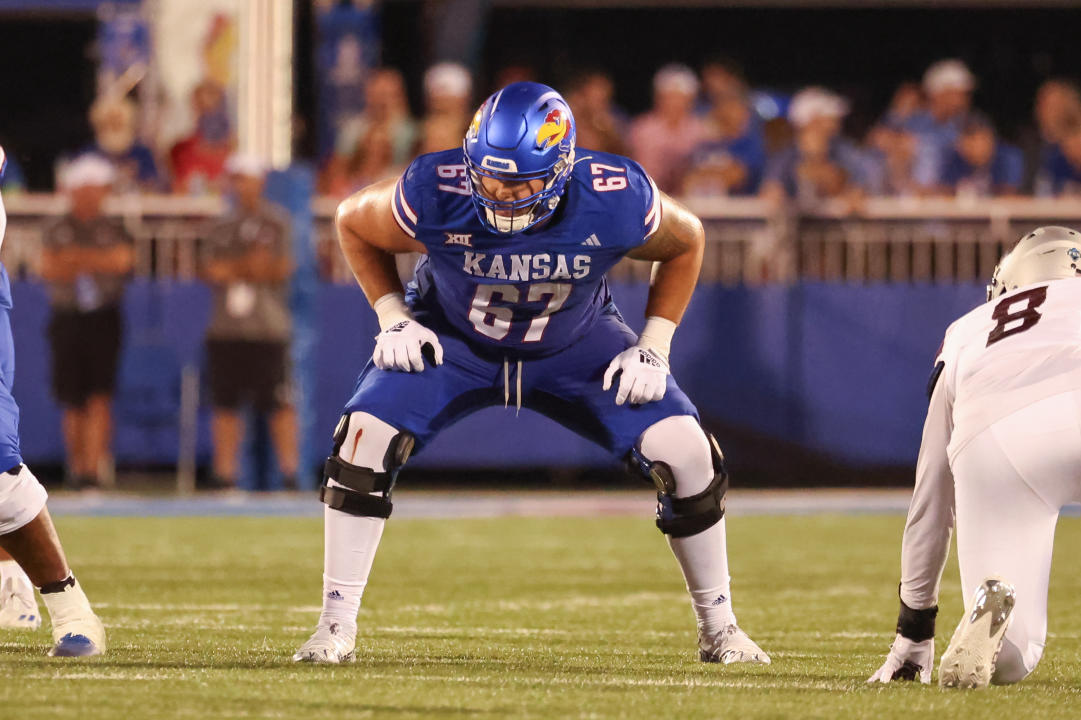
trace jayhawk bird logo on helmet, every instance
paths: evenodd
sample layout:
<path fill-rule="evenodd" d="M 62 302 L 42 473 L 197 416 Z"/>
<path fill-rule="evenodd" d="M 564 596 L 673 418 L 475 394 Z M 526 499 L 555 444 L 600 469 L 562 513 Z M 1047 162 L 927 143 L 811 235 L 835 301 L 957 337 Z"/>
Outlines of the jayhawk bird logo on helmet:
<path fill-rule="evenodd" d="M 545 122 L 541 127 L 537 134 L 537 147 L 540 149 L 545 149 L 562 142 L 567 133 L 568 127 L 568 122 L 566 117 L 561 110 L 557 108 L 550 111 L 545 118 Z"/>
<path fill-rule="evenodd" d="M 479 131 L 481 117 L 486 105 L 482 104 L 480 108 L 476 111 L 468 128 L 466 136 L 466 140 L 475 139 Z"/>
<path fill-rule="evenodd" d="M 489 97 L 477 111 L 465 136 L 463 147 L 472 197 L 480 220 L 490 231 L 501 234 L 514 234 L 528 229 L 549 218 L 557 207 L 574 164 L 575 127 L 572 113 L 564 98 L 553 89 L 540 83 L 520 82 L 511 84 Z"/>

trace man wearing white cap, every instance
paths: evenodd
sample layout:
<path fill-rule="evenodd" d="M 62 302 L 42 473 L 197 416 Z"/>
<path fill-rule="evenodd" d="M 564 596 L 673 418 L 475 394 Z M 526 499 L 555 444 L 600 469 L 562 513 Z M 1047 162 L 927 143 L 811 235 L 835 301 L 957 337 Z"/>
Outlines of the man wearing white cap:
<path fill-rule="evenodd" d="M 689 67 L 679 64 L 669 64 L 658 70 L 653 79 L 654 105 L 651 111 L 635 119 L 631 126 L 630 141 L 631 154 L 654 179 L 659 188 L 666 192 L 675 192 L 679 190 L 692 153 L 696 147 L 706 136 L 706 127 L 693 111 L 699 87 L 698 77 Z"/>
<path fill-rule="evenodd" d="M 932 64 L 925 72 L 922 83 L 923 90 L 927 97 L 927 109 L 913 116 L 906 124 L 906 129 L 916 134 L 919 142 L 913 173 L 916 181 L 921 187 L 930 189 L 940 184 L 947 157 L 955 144 L 971 107 L 971 98 L 976 79 L 964 63 L 956 59 L 945 59 Z"/>
<path fill-rule="evenodd" d="M 796 94 L 789 107 L 789 120 L 796 129 L 795 142 L 772 159 L 767 167 L 761 191 L 763 196 L 778 201 L 788 197 L 805 204 L 861 191 L 866 183 L 865 158 L 859 149 L 840 134 L 842 118 L 849 112 L 847 100 L 822 87 L 808 87 Z"/>
<path fill-rule="evenodd" d="M 260 158 L 249 155 L 233 155 L 226 164 L 234 203 L 234 211 L 211 229 L 203 247 L 203 275 L 213 288 L 213 308 L 206 341 L 212 403 L 214 447 L 212 488 L 227 489 L 236 485 L 244 426 L 241 411 L 247 407 L 267 415 L 279 466 L 287 486 L 294 486 L 298 462 L 295 413 L 293 405 L 288 357 L 291 321 L 288 303 L 288 283 L 292 269 L 288 218 L 262 198 L 267 167 Z"/>
<path fill-rule="evenodd" d="M 458 147 L 472 117 L 472 77 L 465 66 L 452 62 L 441 62 L 429 67 L 424 76 L 425 103 L 427 113 L 423 121 L 420 153 L 434 152 Z"/>
<path fill-rule="evenodd" d="M 41 273 L 48 286 L 52 312 L 48 330 L 51 347 L 53 392 L 63 409 L 63 426 L 70 480 L 77 489 L 100 485 L 99 471 L 109 454 L 112 427 L 111 407 L 122 335 L 121 303 L 126 281 L 132 270 L 134 258 L 132 239 L 120 223 L 103 216 L 103 204 L 115 179 L 114 169 L 106 159 L 89 153 L 73 160 L 60 172 L 59 183 L 71 202 L 70 212 L 45 232 Z"/>
<path fill-rule="evenodd" d="M 458 114 L 468 116 L 471 104 L 472 86 L 472 78 L 467 68 L 460 64 L 452 62 L 440 62 L 428 68 L 424 76 L 424 85 L 427 111 L 431 114 Z"/>

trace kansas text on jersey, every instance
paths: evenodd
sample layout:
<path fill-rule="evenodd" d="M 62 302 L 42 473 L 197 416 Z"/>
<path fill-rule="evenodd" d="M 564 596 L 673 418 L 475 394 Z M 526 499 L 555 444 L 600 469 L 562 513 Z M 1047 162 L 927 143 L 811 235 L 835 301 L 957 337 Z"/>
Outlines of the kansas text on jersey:
<path fill-rule="evenodd" d="M 618 155 L 582 150 L 554 218 L 544 226 L 508 237 L 488 232 L 478 218 L 470 195 L 460 149 L 418 156 L 397 183 L 391 209 L 401 229 L 424 245 L 428 254 L 417 264 L 415 281 L 410 285 L 409 301 L 435 314 L 473 342 L 518 354 L 546 354 L 560 350 L 587 334 L 604 308 L 611 301 L 603 274 L 626 254 L 643 243 L 661 225 L 660 197 L 655 185 L 637 163 Z"/>

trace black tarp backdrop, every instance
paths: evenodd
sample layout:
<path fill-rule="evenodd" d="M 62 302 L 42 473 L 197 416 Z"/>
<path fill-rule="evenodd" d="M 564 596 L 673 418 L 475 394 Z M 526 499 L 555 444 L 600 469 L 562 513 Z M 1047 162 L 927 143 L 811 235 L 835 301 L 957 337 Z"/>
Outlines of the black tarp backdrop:
<path fill-rule="evenodd" d="M 521 63 L 536 68 L 540 78 L 558 85 L 586 66 L 609 68 L 616 82 L 618 100 L 628 111 L 639 112 L 649 107 L 652 73 L 665 62 L 680 61 L 696 66 L 713 52 L 739 60 L 752 84 L 790 91 L 807 84 L 825 84 L 845 93 L 854 103 L 849 129 L 860 133 L 883 110 L 898 82 L 919 79 L 929 63 L 944 57 L 960 57 L 969 63 L 980 79 L 975 102 L 999 124 L 1007 137 L 1016 137 L 1030 120 L 1033 95 L 1040 80 L 1059 75 L 1081 77 L 1081 8 L 910 8 L 904 9 L 694 8 L 571 9 L 515 8 L 496 5 L 490 12 L 482 54 L 480 91 L 489 91 L 500 66 Z M 416 104 L 424 65 L 432 60 L 416 47 L 420 2 L 390 2 L 383 9 L 385 63 L 405 70 Z"/>
<path fill-rule="evenodd" d="M 14 15 L 0 14 L 0 142 L 8 148 L 23 168 L 29 186 L 33 189 L 51 189 L 53 181 L 53 163 L 59 154 L 80 148 L 90 142 L 92 136 L 88 126 L 87 113 L 94 96 L 96 66 L 91 53 L 98 24 L 91 15 L 69 15 L 38 18 L 23 14 Z"/>
<path fill-rule="evenodd" d="M 581 9 L 498 6 L 491 9 L 484 34 L 479 92 L 488 91 L 499 68 L 512 63 L 534 66 L 540 78 L 558 85 L 586 65 L 609 68 L 616 80 L 618 101 L 632 113 L 649 107 L 651 74 L 659 66 L 674 59 L 696 65 L 712 53 L 724 53 L 741 62 L 753 85 L 792 90 L 809 83 L 827 84 L 845 93 L 855 102 L 848 129 L 858 134 L 879 114 L 899 81 L 917 78 L 934 59 L 956 55 L 970 63 L 981 80 L 975 101 L 995 119 L 1006 136 L 1016 138 L 1030 121 L 1033 94 L 1040 80 L 1057 75 L 1081 77 L 1081 8 L 922 8 L 910 9 L 686 8 Z M 78 148 L 90 139 L 85 115 L 93 96 L 95 19 L 90 14 L 35 15 L 2 13 L 0 21 L 0 140 L 13 146 L 33 189 L 49 189 L 55 156 Z M 383 6 L 384 61 L 405 71 L 416 111 L 420 110 L 420 77 L 431 58 L 423 46 L 423 2 L 398 0 Z M 302 78 L 311 73 L 311 4 L 298 4 L 296 106 L 301 119 L 312 116 L 317 99 Z"/>

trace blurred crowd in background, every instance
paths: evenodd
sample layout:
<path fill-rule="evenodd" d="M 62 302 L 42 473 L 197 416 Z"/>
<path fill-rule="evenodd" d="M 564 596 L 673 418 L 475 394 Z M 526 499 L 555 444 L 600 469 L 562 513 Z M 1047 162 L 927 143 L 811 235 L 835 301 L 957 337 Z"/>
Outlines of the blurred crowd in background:
<path fill-rule="evenodd" d="M 108 484 L 111 473 L 112 409 L 124 332 L 122 297 L 133 270 L 133 240 L 119 219 L 105 215 L 105 199 L 111 194 L 223 195 L 230 200 L 226 214 L 198 232 L 198 276 L 211 288 L 211 314 L 204 338 L 207 389 L 212 409 L 213 454 L 204 487 L 230 488 L 239 481 L 248 407 L 266 419 L 284 486 L 293 488 L 304 469 L 297 447 L 297 413 L 290 355 L 294 322 L 288 287 L 295 266 L 289 218 L 264 199 L 267 162 L 237 152 L 236 112 L 223 72 L 206 72 L 189 93 L 191 127 L 158 143 L 154 117 L 128 85 L 105 85 L 86 115 L 93 142 L 64 154 L 56 164 L 56 188 L 70 199 L 67 211 L 43 232 L 40 274 L 49 291 L 52 395 L 61 408 L 68 486 L 79 489 Z M 1028 129 L 1007 138 L 972 100 L 981 81 L 961 60 L 946 58 L 928 65 L 920 80 L 901 84 L 866 132 L 851 132 L 849 99 L 826 87 L 810 86 L 785 93 L 758 87 L 734 60 L 716 56 L 695 68 L 675 63 L 662 66 L 652 76 L 652 107 L 634 116 L 618 104 L 613 76 L 605 69 L 581 69 L 567 81 L 551 83 L 567 98 L 576 118 L 578 147 L 627 155 L 641 163 L 666 193 L 690 198 L 761 197 L 777 208 L 790 204 L 805 210 L 838 198 L 856 210 L 865 197 L 1053 197 L 1081 195 L 1081 89 L 1069 77 L 1046 80 L 1035 90 Z M 518 80 L 550 81 L 523 65 L 507 65 L 483 88 L 465 65 L 441 61 L 424 71 L 419 90 L 408 87 L 402 71 L 387 66 L 365 69 L 346 112 L 335 115 L 320 157 L 311 158 L 317 193 L 336 200 L 379 180 L 399 175 L 418 154 L 459 147 L 479 102 L 492 90 Z M 13 144 L 4 193 L 25 188 L 15 139 L 0 138 Z"/>
<path fill-rule="evenodd" d="M 559 87 L 576 113 L 579 147 L 625 154 L 639 161 L 667 193 L 688 196 L 763 196 L 779 202 L 787 198 L 804 207 L 829 198 L 954 196 L 971 197 L 1024 195 L 1044 197 L 1081 194 L 1081 91 L 1073 79 L 1048 79 L 1035 92 L 1030 129 L 1014 139 L 1001 137 L 994 120 L 973 106 L 973 93 L 980 81 L 961 60 L 943 59 L 929 66 L 920 81 L 901 84 L 870 130 L 860 138 L 844 132 L 850 102 L 828 88 L 810 85 L 790 95 L 756 90 L 735 61 L 716 57 L 696 70 L 678 63 L 661 67 L 652 77 L 653 105 L 634 118 L 617 105 L 612 78 L 603 70 L 585 70 Z M 378 180 L 396 175 L 418 154 L 457 147 L 482 96 L 465 66 L 444 61 L 429 68 L 423 78 L 423 106 L 419 115 L 410 106 L 404 76 L 393 68 L 374 68 L 364 82 L 362 109 L 335 125 L 332 146 L 317 162 L 318 192 L 338 198 Z M 190 93 L 194 124 L 189 134 L 167 148 L 153 149 L 139 139 L 137 104 L 131 97 L 101 96 L 88 112 L 95 142 L 76 153 L 95 153 L 109 160 L 116 170 L 115 191 L 167 192 L 190 195 L 222 192 L 227 182 L 226 164 L 236 144 L 225 88 L 206 78 Z M 540 80 L 528 68 L 513 66 L 499 74 L 498 85 L 522 79 Z M 8 189 L 20 184 L 17 166 L 6 179 Z"/>

